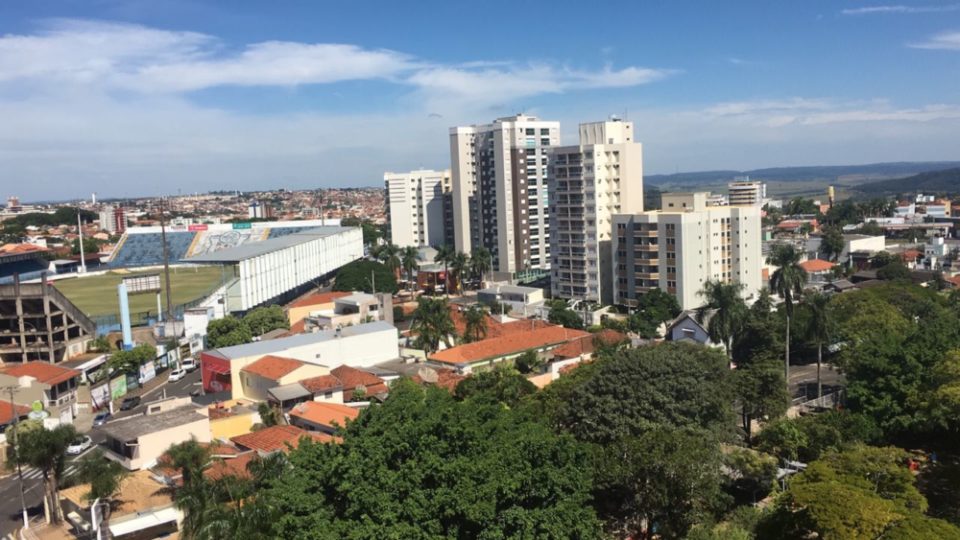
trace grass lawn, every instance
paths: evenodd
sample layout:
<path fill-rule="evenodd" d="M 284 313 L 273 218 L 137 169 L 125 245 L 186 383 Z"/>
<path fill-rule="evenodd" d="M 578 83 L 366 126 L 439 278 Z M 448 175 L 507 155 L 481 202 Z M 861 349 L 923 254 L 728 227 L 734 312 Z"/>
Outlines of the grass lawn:
<path fill-rule="evenodd" d="M 158 271 L 144 272 L 134 272 L 116 271 L 102 275 L 62 280 L 54 282 L 55 287 L 74 303 L 81 310 L 89 316 L 110 315 L 119 315 L 119 302 L 117 289 L 122 277 L 143 274 L 158 273 Z M 210 291 L 220 282 L 221 272 L 219 267 L 180 267 L 170 269 L 170 275 L 173 305 L 178 305 L 194 300 Z M 149 311 L 156 312 L 156 294 L 149 293 L 129 296 L 131 314 Z M 161 292 L 161 302 L 166 302 L 165 293 Z M 161 269 L 161 286 L 165 286 Z"/>

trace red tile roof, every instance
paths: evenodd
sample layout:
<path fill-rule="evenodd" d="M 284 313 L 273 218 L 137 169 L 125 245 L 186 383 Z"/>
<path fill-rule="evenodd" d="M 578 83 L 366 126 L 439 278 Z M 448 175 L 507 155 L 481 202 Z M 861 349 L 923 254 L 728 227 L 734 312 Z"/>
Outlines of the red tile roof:
<path fill-rule="evenodd" d="M 21 364 L 14 364 L 4 368 L 0 372 L 11 376 L 18 377 L 28 376 L 37 380 L 42 383 L 52 386 L 64 382 L 81 375 L 80 371 L 51 364 L 47 362 L 37 361 L 34 361 Z"/>
<path fill-rule="evenodd" d="M 418 375 L 411 376 L 411 380 L 419 385 L 432 384 L 438 387 L 443 388 L 451 392 L 455 390 L 457 385 L 463 380 L 467 378 L 467 376 L 457 374 L 454 370 L 448 369 L 434 369 L 437 374 L 437 379 L 436 383 L 427 383 Z"/>
<path fill-rule="evenodd" d="M 606 345 L 615 345 L 629 339 L 626 335 L 611 329 L 604 329 L 599 332 L 571 341 L 556 348 L 552 351 L 554 358 L 567 359 L 574 358 L 593 353 L 596 349 L 596 345 L 595 341 L 599 341 Z"/>
<path fill-rule="evenodd" d="M 302 380 L 298 383 L 308 391 L 314 394 L 331 390 L 342 389 L 343 386 L 339 378 L 333 375 L 323 375 Z"/>
<path fill-rule="evenodd" d="M 487 332 L 485 338 L 488 339 L 510 334 L 550 326 L 544 321 L 535 319 L 514 321 L 506 323 L 502 323 L 488 314 L 486 317 L 486 328 Z M 466 327 L 466 323 L 463 314 L 457 305 L 450 306 L 451 318 L 454 324 L 457 335 L 461 336 L 465 333 Z"/>
<path fill-rule="evenodd" d="M 218 480 L 230 476 L 243 479 L 250 478 L 251 475 L 247 468 L 248 464 L 255 459 L 259 459 L 259 455 L 255 452 L 251 451 L 236 456 L 224 459 L 216 459 L 208 468 L 203 471 L 203 476 L 210 480 Z"/>
<path fill-rule="evenodd" d="M 817 259 L 813 259 L 802 262 L 799 264 L 806 272 L 811 273 L 823 272 L 831 270 L 836 264 L 825 260 Z"/>
<path fill-rule="evenodd" d="M 355 408 L 340 404 L 312 401 L 308 401 L 296 405 L 290 410 L 289 415 L 293 418 L 300 418 L 309 422 L 320 426 L 333 427 L 337 426 L 345 427 L 348 420 L 355 420 L 359 415 L 359 410 Z"/>
<path fill-rule="evenodd" d="M 299 360 L 271 355 L 266 355 L 243 368 L 241 371 L 258 375 L 264 378 L 275 381 L 303 366 L 305 364 Z"/>
<path fill-rule="evenodd" d="M 318 442 L 326 443 L 335 440 L 329 435 L 307 431 L 295 426 L 285 425 L 278 425 L 269 427 L 243 435 L 232 437 L 231 441 L 240 446 L 261 452 L 269 453 L 280 450 L 287 451 L 290 447 L 296 448 L 301 438 L 306 437 Z"/>
<path fill-rule="evenodd" d="M 916 261 L 916 259 L 920 257 L 923 253 L 917 250 L 910 249 L 905 251 L 900 255 L 902 260 L 909 261 Z"/>
<path fill-rule="evenodd" d="M 331 370 L 331 373 L 339 379 L 342 385 L 344 392 L 344 400 L 349 401 L 353 396 L 355 390 L 360 387 L 364 388 L 366 396 L 387 392 L 388 388 L 384 380 L 366 371 L 343 365 Z"/>
<path fill-rule="evenodd" d="M 28 407 L 20 405 L 15 405 L 7 401 L 0 401 L 0 425 L 12 423 L 14 419 L 14 408 L 16 411 L 16 417 L 22 417 L 29 413 L 31 409 Z"/>
<path fill-rule="evenodd" d="M 17 244 L 13 243 L 7 243 L 0 246 L 0 255 L 7 255 L 28 253 L 35 252 L 43 252 L 48 250 L 38 245 L 21 243 Z"/>
<path fill-rule="evenodd" d="M 490 338 L 479 341 L 450 348 L 433 354 L 430 359 L 440 362 L 454 364 L 470 363 L 486 359 L 492 359 L 519 353 L 531 349 L 536 349 L 561 344 L 590 335 L 586 332 L 555 325 L 549 325 L 530 331 L 528 326 L 526 331 L 518 331 L 496 338 Z M 518 321 L 524 324 L 516 328 L 520 330 L 525 325 L 529 325 L 531 321 Z"/>
<path fill-rule="evenodd" d="M 350 295 L 351 293 L 347 292 L 333 291 L 334 292 L 315 293 L 301 298 L 288 305 L 288 308 L 304 307 L 331 303 L 340 298 Z"/>

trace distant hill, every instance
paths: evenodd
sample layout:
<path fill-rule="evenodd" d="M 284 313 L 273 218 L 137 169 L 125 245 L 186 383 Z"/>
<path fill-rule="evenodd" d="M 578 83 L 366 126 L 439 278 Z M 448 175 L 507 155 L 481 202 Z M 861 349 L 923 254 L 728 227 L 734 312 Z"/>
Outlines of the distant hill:
<path fill-rule="evenodd" d="M 758 169 L 745 171 L 721 170 L 644 176 L 645 183 L 656 185 L 676 185 L 680 184 L 701 185 L 732 181 L 733 177 L 745 175 L 757 180 L 788 182 L 818 180 L 834 180 L 841 177 L 862 177 L 865 181 L 874 178 L 900 178 L 927 172 L 960 167 L 960 162 L 956 161 L 946 162 L 899 162 L 856 165 L 826 166 L 785 167 Z"/>
<path fill-rule="evenodd" d="M 943 192 L 960 193 L 960 168 L 952 168 L 943 170 L 925 172 L 906 177 L 861 184 L 852 189 L 865 194 L 876 195 L 886 195 L 917 192 L 934 194 Z"/>

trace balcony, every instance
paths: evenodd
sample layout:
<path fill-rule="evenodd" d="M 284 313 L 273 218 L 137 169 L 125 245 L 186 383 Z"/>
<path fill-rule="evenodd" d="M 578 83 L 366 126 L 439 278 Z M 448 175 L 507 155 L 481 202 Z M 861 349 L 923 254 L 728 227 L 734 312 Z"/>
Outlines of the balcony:
<path fill-rule="evenodd" d="M 643 230 L 634 230 L 633 235 L 638 238 L 655 238 L 659 235 L 657 230 L 647 230 L 641 229 Z"/>
<path fill-rule="evenodd" d="M 634 272 L 635 279 L 646 280 L 654 280 L 659 279 L 659 272 Z"/>

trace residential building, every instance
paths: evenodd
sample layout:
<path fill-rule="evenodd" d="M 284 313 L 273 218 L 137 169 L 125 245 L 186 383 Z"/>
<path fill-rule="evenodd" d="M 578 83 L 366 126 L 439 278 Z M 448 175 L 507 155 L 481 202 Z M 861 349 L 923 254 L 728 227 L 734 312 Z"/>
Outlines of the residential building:
<path fill-rule="evenodd" d="M 335 299 L 333 309 L 311 311 L 305 319 L 304 331 L 309 332 L 319 329 L 331 329 L 353 325 L 380 319 L 382 314 L 380 309 L 381 299 L 376 295 L 358 292 Z"/>
<path fill-rule="evenodd" d="M 844 261 L 853 262 L 847 260 L 854 258 L 854 254 L 859 254 L 868 258 L 877 253 L 886 249 L 886 241 L 884 235 L 875 235 L 877 236 L 858 234 L 843 234 L 844 248 L 839 257 L 839 261 Z"/>
<path fill-rule="evenodd" d="M 591 335 L 587 332 L 571 329 L 556 325 L 547 325 L 537 324 L 533 321 L 519 321 L 518 329 L 526 324 L 529 331 L 521 331 L 456 346 L 433 353 L 428 359 L 440 367 L 453 369 L 462 374 L 467 374 L 479 369 L 487 369 L 500 362 L 511 360 L 527 351 L 532 350 L 540 354 L 544 354 L 571 341 Z"/>
<path fill-rule="evenodd" d="M 328 292 L 313 293 L 298 299 L 287 306 L 286 310 L 288 321 L 290 325 L 291 331 L 298 329 L 300 334 L 304 329 L 302 324 L 304 320 L 311 312 L 317 311 L 334 310 L 334 300 L 350 295 L 349 292 L 332 291 Z"/>
<path fill-rule="evenodd" d="M 26 419 L 28 414 L 31 410 L 30 407 L 9 402 L 9 401 L 0 400 L 0 434 L 4 433 L 8 427 L 18 421 Z M 3 462 L 2 458 L 0 458 L 0 462 Z"/>
<path fill-rule="evenodd" d="M 682 312 L 672 321 L 667 324 L 666 333 L 666 338 L 671 341 L 685 341 L 713 347 L 724 348 L 723 344 L 713 342 L 709 335 L 708 328 L 709 322 L 716 313 L 716 310 L 710 310 L 705 313 L 702 321 L 698 320 L 696 312 L 691 310 L 687 310 Z"/>
<path fill-rule="evenodd" d="M 382 396 L 388 392 L 388 387 L 385 381 L 381 378 L 370 372 L 346 366 L 340 366 L 331 370 L 331 374 L 340 381 L 343 393 L 340 402 L 349 401 L 353 400 L 355 396 L 362 395 L 365 400 L 375 396 Z"/>
<path fill-rule="evenodd" d="M 210 419 L 197 408 L 191 405 L 186 405 L 150 414 L 149 407 L 146 413 L 112 421 L 98 428 L 107 437 L 102 444 L 105 457 L 117 462 L 127 469 L 133 471 L 152 466 L 171 445 L 193 439 L 206 443 L 211 441 Z"/>
<path fill-rule="evenodd" d="M 305 363 L 295 359 L 272 355 L 266 355 L 242 368 L 240 376 L 241 385 L 232 387 L 232 396 L 234 400 L 266 401 L 269 396 L 269 391 L 276 387 L 296 383 L 304 379 L 328 375 L 330 371 L 326 366 Z"/>
<path fill-rule="evenodd" d="M 549 153 L 549 199 L 551 203 L 550 221 L 551 285 L 553 297 L 587 300 L 609 304 L 614 301 L 608 277 L 612 271 L 611 245 L 613 232 L 612 215 L 639 213 L 643 211 L 642 145 L 633 139 L 633 122 L 611 121 L 580 124 L 580 145 L 553 148 Z"/>
<path fill-rule="evenodd" d="M 140 470 L 124 477 L 120 482 L 105 521 L 99 525 L 102 529 L 100 534 L 95 533 L 94 524 L 90 523 L 91 505 L 95 502 L 88 497 L 91 490 L 91 484 L 77 484 L 60 490 L 59 495 L 64 507 L 65 517 L 74 527 L 79 537 L 89 538 L 142 539 L 176 536 L 180 524 L 184 518 L 184 514 L 174 503 L 174 492 L 161 482 L 148 470 Z"/>
<path fill-rule="evenodd" d="M 703 304 L 703 299 L 699 294 L 705 282 L 712 280 L 744 284 L 743 294 L 749 298 L 762 288 L 761 219 L 759 206 L 707 206 L 708 193 L 663 193 L 661 210 L 629 215 L 616 215 L 613 219 L 616 231 L 613 241 L 613 266 L 612 281 L 615 303 L 635 307 L 640 296 L 655 287 L 675 295 L 682 309 L 692 309 Z"/>
<path fill-rule="evenodd" d="M 540 306 L 544 304 L 544 290 L 540 288 L 511 285 L 505 285 L 497 284 L 477 292 L 477 301 L 486 304 L 499 304 L 508 306 L 507 313 L 516 312 L 526 315 L 528 311 L 533 312 Z M 498 310 L 495 314 L 501 314 Z"/>
<path fill-rule="evenodd" d="M 78 398 L 77 391 L 82 373 L 76 370 L 40 361 L 33 361 L 20 364 L 10 364 L 0 369 L 0 388 L 15 387 L 14 402 L 19 405 L 35 407 L 39 405 L 46 414 L 45 418 L 49 418 L 56 423 L 72 424 L 78 412 Z M 10 397 L 7 393 L 1 397 Z"/>
<path fill-rule="evenodd" d="M 99 226 L 101 230 L 114 234 L 121 234 L 125 232 L 127 228 L 127 220 L 123 208 L 119 206 L 106 206 L 99 212 Z"/>
<path fill-rule="evenodd" d="M 348 421 L 355 420 L 359 414 L 359 409 L 340 404 L 312 401 L 308 401 L 299 404 L 292 408 L 289 413 L 291 424 L 311 432 L 319 432 L 334 435 L 338 429 L 346 427 Z"/>
<path fill-rule="evenodd" d="M 237 436 L 230 439 L 234 444 L 244 450 L 252 450 L 263 456 L 280 451 L 285 452 L 297 447 L 304 437 L 320 443 L 333 442 L 334 438 L 324 433 L 310 432 L 296 426 L 288 425 L 275 425 L 246 434 Z"/>
<path fill-rule="evenodd" d="M 822 285 L 830 282 L 833 278 L 833 268 L 837 266 L 836 263 L 821 259 L 811 259 L 798 264 L 807 272 L 807 280 L 809 284 L 818 285 Z"/>
<path fill-rule="evenodd" d="M 763 199 L 766 199 L 766 184 L 758 181 L 750 181 L 748 177 L 737 177 L 735 181 L 728 183 L 728 201 L 730 206 L 762 206 Z"/>
<path fill-rule="evenodd" d="M 355 367 L 368 367 L 399 358 L 398 330 L 392 325 L 383 320 L 339 329 L 319 331 L 201 352 L 200 356 L 203 387 L 208 392 L 230 391 L 233 387 L 241 387 L 241 369 L 267 355 L 279 355 L 311 364 L 326 366 L 349 365 Z"/>
<path fill-rule="evenodd" d="M 387 206 L 392 244 L 403 247 L 454 245 L 453 228 L 453 195 L 450 169 L 440 171 L 422 169 L 403 173 L 384 173 Z"/>
<path fill-rule="evenodd" d="M 494 271 L 510 274 L 527 270 L 547 271 L 550 265 L 549 238 L 547 150 L 560 144 L 560 122 L 538 120 L 535 116 L 519 115 L 497 119 L 492 124 L 455 127 L 450 130 L 453 193 L 454 245 L 457 251 L 470 253 L 476 246 L 484 246 L 491 251 Z"/>
<path fill-rule="evenodd" d="M 0 361 L 5 363 L 38 360 L 52 363 L 61 362 L 84 352 L 87 344 L 96 333 L 96 324 L 46 280 L 36 283 L 22 284 L 15 275 L 14 282 L 8 285 L 0 285 L 0 336 Z"/>

